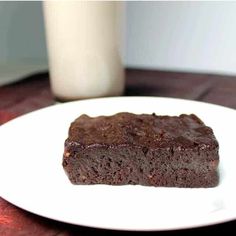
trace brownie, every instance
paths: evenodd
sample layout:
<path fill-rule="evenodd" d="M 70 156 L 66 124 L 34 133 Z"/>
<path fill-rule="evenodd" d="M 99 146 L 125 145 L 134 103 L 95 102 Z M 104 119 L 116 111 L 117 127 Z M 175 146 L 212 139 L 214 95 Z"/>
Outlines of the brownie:
<path fill-rule="evenodd" d="M 192 114 L 189 115 L 183 114 L 179 116 L 159 116 L 155 114 L 135 114 L 124 112 L 109 116 L 90 117 L 86 115 L 81 115 L 70 125 L 68 137 L 65 142 L 63 161 L 63 167 L 69 178 L 73 184 L 93 184 L 124 185 L 128 184 L 150 186 L 183 187 L 213 187 L 218 185 L 219 180 L 218 171 L 219 157 L 218 152 L 219 146 L 212 129 L 204 124 L 196 115 Z"/>

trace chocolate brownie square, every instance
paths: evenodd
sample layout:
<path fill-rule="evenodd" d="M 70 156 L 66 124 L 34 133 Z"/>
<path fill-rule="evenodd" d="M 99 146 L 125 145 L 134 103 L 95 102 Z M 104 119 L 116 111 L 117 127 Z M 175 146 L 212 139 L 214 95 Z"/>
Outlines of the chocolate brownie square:
<path fill-rule="evenodd" d="M 192 114 L 189 115 L 183 114 L 179 116 L 160 116 L 153 114 L 135 114 L 124 112 L 109 116 L 90 117 L 86 115 L 81 115 L 70 125 L 68 137 L 65 142 L 65 146 L 63 158 L 63 166 L 70 180 L 74 184 L 93 184 L 124 185 L 128 184 L 150 186 L 183 187 L 213 187 L 217 185 L 219 180 L 218 172 L 219 156 L 218 152 L 219 146 L 212 129 L 204 124 L 196 115 Z"/>

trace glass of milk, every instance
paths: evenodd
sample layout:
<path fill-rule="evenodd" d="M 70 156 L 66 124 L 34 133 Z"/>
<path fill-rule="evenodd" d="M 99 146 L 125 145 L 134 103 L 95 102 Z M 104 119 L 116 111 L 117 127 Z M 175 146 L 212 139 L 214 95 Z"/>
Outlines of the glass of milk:
<path fill-rule="evenodd" d="M 124 71 L 120 55 L 121 33 L 120 27 L 122 6 L 122 2 L 84 1 L 45 1 L 44 6 L 45 26 L 46 30 L 50 75 L 50 81 L 53 94 L 59 100 L 66 101 L 96 97 L 115 96 L 123 95 L 124 87 Z"/>

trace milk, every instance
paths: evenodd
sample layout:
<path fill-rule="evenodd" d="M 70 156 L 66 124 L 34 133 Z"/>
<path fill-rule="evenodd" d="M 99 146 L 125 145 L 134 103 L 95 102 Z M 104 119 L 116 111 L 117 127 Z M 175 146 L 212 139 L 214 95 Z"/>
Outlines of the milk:
<path fill-rule="evenodd" d="M 120 29 L 119 25 L 122 7 L 120 2 L 108 2 L 74 1 L 46 1 L 44 4 L 45 26 L 46 30 L 49 61 L 51 86 L 53 94 L 60 100 L 72 100 L 85 98 L 122 95 L 124 89 L 124 72 L 119 51 L 120 39 Z"/>

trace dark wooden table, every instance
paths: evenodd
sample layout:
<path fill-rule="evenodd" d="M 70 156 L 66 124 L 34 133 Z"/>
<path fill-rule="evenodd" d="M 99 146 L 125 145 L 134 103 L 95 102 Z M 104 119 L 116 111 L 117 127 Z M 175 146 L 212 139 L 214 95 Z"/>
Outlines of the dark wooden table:
<path fill-rule="evenodd" d="M 236 109 L 236 77 L 199 74 L 141 70 L 127 69 L 127 75 L 125 96 L 156 96 L 182 98 L 208 102 L 222 105 Z M 97 229 L 72 225 L 59 222 L 38 216 L 18 208 L 0 198 L 0 236 L 39 235 L 52 236 L 81 235 L 79 236 L 92 235 L 147 235 L 143 232 L 134 232 L 116 231 Z M 6 86 L 0 87 L 0 125 L 11 119 L 28 112 L 54 104 L 54 100 L 50 90 L 48 75 L 47 72 L 31 76 L 19 82 Z M 177 231 L 155 232 L 150 232 L 147 234 L 172 235 L 176 235 L 180 233 L 187 236 L 191 233 L 229 233 L 236 232 L 236 221 L 232 221 L 216 225 L 198 228 Z"/>

